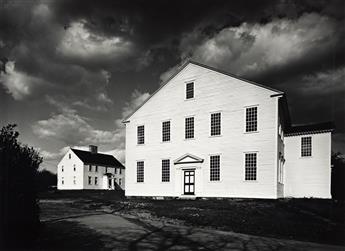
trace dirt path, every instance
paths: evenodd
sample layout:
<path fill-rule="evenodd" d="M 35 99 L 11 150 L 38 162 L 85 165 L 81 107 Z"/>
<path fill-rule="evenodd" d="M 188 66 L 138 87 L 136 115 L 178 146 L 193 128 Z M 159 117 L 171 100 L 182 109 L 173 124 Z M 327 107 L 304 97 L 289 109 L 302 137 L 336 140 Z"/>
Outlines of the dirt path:
<path fill-rule="evenodd" d="M 260 237 L 221 231 L 213 230 L 169 224 L 164 224 L 159 221 L 145 220 L 135 217 L 127 215 L 102 214 L 76 217 L 63 220 L 77 222 L 95 231 L 102 236 L 101 239 L 106 249 L 121 250 L 217 250 L 344 250 L 344 247 L 338 246 L 324 245 L 313 243 Z"/>

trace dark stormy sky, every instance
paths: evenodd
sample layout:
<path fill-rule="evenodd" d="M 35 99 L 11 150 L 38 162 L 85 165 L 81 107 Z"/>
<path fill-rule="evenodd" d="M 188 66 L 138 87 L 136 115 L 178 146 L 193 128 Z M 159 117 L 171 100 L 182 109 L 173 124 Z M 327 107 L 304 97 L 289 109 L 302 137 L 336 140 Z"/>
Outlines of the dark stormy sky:
<path fill-rule="evenodd" d="M 100 151 L 114 153 L 120 160 L 124 162 L 124 127 L 120 124 L 121 120 L 158 88 L 161 81 L 167 78 L 177 67 L 190 58 L 283 91 L 287 93 L 292 120 L 294 124 L 328 121 L 335 121 L 336 130 L 333 136 L 333 150 L 345 152 L 345 125 L 344 121 L 345 103 L 345 42 L 344 1 L 262 1 L 185 1 L 106 1 L 0 0 L 0 126 L 10 123 L 16 123 L 21 134 L 20 140 L 39 149 L 44 158 L 43 167 L 55 171 L 55 165 L 69 146 L 82 148 L 90 144 L 98 144 Z"/>

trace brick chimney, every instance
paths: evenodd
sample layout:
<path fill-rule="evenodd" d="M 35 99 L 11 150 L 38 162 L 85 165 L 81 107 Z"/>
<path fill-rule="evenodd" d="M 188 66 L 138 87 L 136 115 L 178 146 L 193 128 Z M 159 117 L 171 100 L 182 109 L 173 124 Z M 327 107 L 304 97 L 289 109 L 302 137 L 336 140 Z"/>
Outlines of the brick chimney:
<path fill-rule="evenodd" d="M 98 151 L 98 147 L 94 145 L 89 145 L 89 151 L 92 153 L 97 153 Z"/>

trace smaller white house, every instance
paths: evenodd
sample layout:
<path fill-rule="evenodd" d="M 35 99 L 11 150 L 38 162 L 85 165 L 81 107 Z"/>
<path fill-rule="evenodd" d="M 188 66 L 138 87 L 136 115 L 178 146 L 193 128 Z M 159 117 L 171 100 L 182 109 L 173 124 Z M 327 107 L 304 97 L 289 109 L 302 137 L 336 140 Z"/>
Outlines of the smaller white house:
<path fill-rule="evenodd" d="M 89 151 L 78 150 L 70 148 L 69 150 L 58 164 L 57 169 L 57 176 L 58 182 L 57 186 L 59 190 L 78 190 L 87 189 L 91 190 L 104 189 L 112 190 L 117 189 L 124 189 L 125 185 L 125 168 L 113 155 L 98 153 L 97 146 L 89 145 Z"/>

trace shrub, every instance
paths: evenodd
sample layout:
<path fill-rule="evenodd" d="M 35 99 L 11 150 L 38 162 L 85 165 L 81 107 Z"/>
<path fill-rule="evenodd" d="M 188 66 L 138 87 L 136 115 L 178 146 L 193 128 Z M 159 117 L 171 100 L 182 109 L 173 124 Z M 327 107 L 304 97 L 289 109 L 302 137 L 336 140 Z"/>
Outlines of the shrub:
<path fill-rule="evenodd" d="M 15 129 L 16 125 L 10 124 L 2 128 L 0 132 L 0 225 L 1 229 L 0 236 L 0 249 L 21 248 L 29 247 L 33 242 L 38 234 L 39 226 L 39 211 L 37 197 L 37 188 L 36 183 L 38 168 L 42 160 L 37 151 L 32 148 L 18 142 L 19 133 Z"/>

